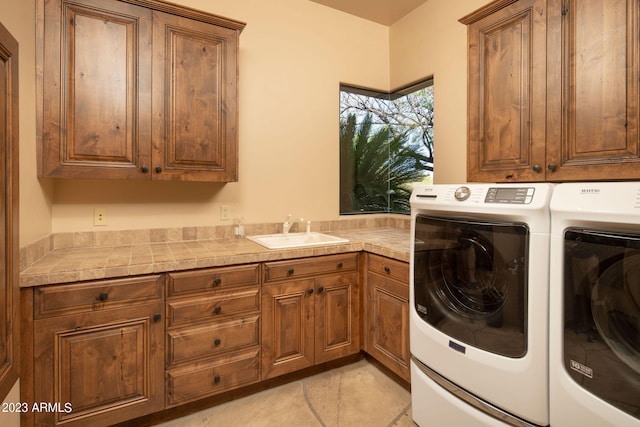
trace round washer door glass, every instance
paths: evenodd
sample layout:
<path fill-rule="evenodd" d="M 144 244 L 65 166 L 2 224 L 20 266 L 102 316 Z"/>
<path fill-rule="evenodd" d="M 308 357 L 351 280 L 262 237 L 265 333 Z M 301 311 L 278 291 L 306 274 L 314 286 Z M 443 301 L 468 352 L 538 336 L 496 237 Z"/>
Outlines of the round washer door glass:
<path fill-rule="evenodd" d="M 416 310 L 423 320 L 455 340 L 494 353 L 511 357 L 523 357 L 526 353 L 526 316 L 528 228 L 523 224 L 486 222 L 439 218 L 418 215 L 416 219 L 414 257 L 414 293 Z"/>
<path fill-rule="evenodd" d="M 615 232 L 603 230 L 571 228 L 565 231 L 564 257 L 563 352 L 565 370 L 579 386 L 640 420 L 640 234 Z"/>
<path fill-rule="evenodd" d="M 621 361 L 638 374 L 640 374 L 640 253 L 616 261 L 605 270 L 594 285 L 591 295 L 591 305 L 595 325 L 601 337 Z"/>

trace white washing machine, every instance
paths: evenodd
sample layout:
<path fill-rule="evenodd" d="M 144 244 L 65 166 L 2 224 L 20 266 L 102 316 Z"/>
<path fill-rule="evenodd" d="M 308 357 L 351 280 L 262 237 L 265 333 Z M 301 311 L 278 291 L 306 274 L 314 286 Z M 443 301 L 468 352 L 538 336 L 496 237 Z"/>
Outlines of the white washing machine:
<path fill-rule="evenodd" d="M 606 427 L 640 427 L 640 182 L 617 182 L 613 183 L 574 183 L 560 184 L 555 188 L 551 204 L 552 222 L 550 260 L 550 418 L 552 427 Z"/>
<path fill-rule="evenodd" d="M 412 194 L 410 329 L 412 404 L 413 419 L 419 426 L 547 426 L 549 422 L 548 395 L 548 256 L 550 223 L 549 204 L 553 187 L 549 184 L 466 184 L 448 185 L 416 186 Z"/>

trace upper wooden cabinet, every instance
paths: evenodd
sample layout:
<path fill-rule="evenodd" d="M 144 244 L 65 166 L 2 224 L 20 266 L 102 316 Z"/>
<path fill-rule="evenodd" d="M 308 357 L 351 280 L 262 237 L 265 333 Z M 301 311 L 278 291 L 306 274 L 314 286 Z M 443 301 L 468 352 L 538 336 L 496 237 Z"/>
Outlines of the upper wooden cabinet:
<path fill-rule="evenodd" d="M 468 180 L 496 182 L 640 179 L 640 144 L 638 125 L 640 90 L 638 82 L 640 68 L 638 51 L 639 21 L 638 1 L 556 0 L 498 0 L 460 20 L 468 25 L 469 55 L 468 73 Z"/>
<path fill-rule="evenodd" d="M 239 32 L 245 27 L 243 23 L 154 0 L 38 0 L 38 92 L 38 143 L 39 173 L 40 177 L 82 178 L 147 179 L 227 182 L 237 180 L 237 61 Z"/>

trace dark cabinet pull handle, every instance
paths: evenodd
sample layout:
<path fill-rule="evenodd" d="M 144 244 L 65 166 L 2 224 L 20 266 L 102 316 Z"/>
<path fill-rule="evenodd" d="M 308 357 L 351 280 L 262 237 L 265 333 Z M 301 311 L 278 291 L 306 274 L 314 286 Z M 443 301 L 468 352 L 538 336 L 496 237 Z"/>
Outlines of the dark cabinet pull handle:
<path fill-rule="evenodd" d="M 391 269 L 387 266 L 385 266 L 384 269 L 385 272 L 389 274 L 391 271 Z"/>
<path fill-rule="evenodd" d="M 343 264 L 344 263 L 340 262 L 337 264 L 337 268 L 341 269 L 342 267 L 343 269 Z"/>
<path fill-rule="evenodd" d="M 220 345 L 221 344 L 221 340 L 218 338 L 217 337 L 214 341 L 214 344 L 216 347 Z"/>
<path fill-rule="evenodd" d="M 216 306 L 214 309 L 215 314 L 220 314 L 222 309 L 221 306 Z"/>
<path fill-rule="evenodd" d="M 214 378 L 214 382 L 215 384 L 219 384 L 221 380 L 221 377 L 218 375 L 217 374 Z"/>
<path fill-rule="evenodd" d="M 147 173 L 149 170 L 148 166 L 146 165 L 142 165 L 141 170 L 143 173 Z"/>
<path fill-rule="evenodd" d="M 294 269 L 292 268 L 291 267 L 288 271 L 288 275 L 290 276 L 294 274 Z"/>
<path fill-rule="evenodd" d="M 557 166 L 553 163 L 551 163 L 548 165 L 548 169 L 552 172 L 555 171 L 556 167 Z"/>
<path fill-rule="evenodd" d="M 161 173 L 162 171 L 162 167 L 159 165 L 158 164 L 155 168 L 156 173 Z"/>
<path fill-rule="evenodd" d="M 322 293 L 324 291 L 324 287 L 322 286 L 320 286 L 318 290 L 318 293 Z"/>
<path fill-rule="evenodd" d="M 222 280 L 220 279 L 222 278 L 215 278 L 213 284 L 214 282 L 214 286 L 216 286 L 220 285 Z"/>
<path fill-rule="evenodd" d="M 307 294 L 313 294 L 314 290 L 313 288 L 309 288 L 307 292 L 309 293 Z"/>
<path fill-rule="evenodd" d="M 108 293 L 104 292 L 100 294 L 97 299 L 100 301 L 106 301 L 108 298 Z"/>
<path fill-rule="evenodd" d="M 160 315 L 162 314 L 157 313 L 155 315 L 154 313 L 153 320 L 156 322 L 160 321 L 162 316 Z"/>
<path fill-rule="evenodd" d="M 541 169 L 539 165 L 537 164 L 535 164 L 532 169 L 533 169 L 534 172 L 540 172 Z"/>

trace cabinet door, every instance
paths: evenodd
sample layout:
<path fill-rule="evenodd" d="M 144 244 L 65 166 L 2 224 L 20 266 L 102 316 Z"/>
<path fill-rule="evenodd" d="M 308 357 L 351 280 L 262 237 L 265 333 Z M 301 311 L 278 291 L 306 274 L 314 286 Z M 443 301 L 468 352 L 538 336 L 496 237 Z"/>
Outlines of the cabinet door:
<path fill-rule="evenodd" d="M 528 181 L 541 181 L 545 180 L 544 165 L 545 158 L 546 36 L 546 0 L 521 0 L 490 14 L 484 9 L 460 20 L 469 25 L 468 32 L 468 162 L 467 177 L 469 181 L 493 182 Z M 497 2 L 493 2 L 485 8 L 492 12 Z"/>
<path fill-rule="evenodd" d="M 315 364 L 322 363 L 356 353 L 360 350 L 359 303 L 358 280 L 357 273 L 335 276 L 331 276 L 315 279 Z"/>
<path fill-rule="evenodd" d="M 237 57 L 238 31 L 220 27 L 207 23 L 154 11 L 153 114 L 154 118 L 153 153 L 153 168 L 154 179 L 180 179 L 190 181 L 237 181 L 237 105 Z"/>
<path fill-rule="evenodd" d="M 3 150 L 0 154 L 0 223 L 0 252 L 2 259 L 0 265 L 0 401 L 2 401 L 14 385 L 19 375 L 19 348 L 20 340 L 18 323 L 19 315 L 19 298 L 18 195 L 18 146 L 19 142 L 18 103 L 18 43 L 0 23 L 0 130 L 0 146 Z"/>
<path fill-rule="evenodd" d="M 370 318 L 368 324 L 369 344 L 366 351 L 399 375 L 405 380 L 410 381 L 409 361 L 410 357 L 409 342 L 409 315 L 408 286 L 404 286 L 374 274 L 369 274 L 368 281 L 370 288 Z"/>
<path fill-rule="evenodd" d="M 119 1 L 111 0 L 40 0 L 44 11 L 44 20 L 40 25 L 39 50 L 42 54 L 42 84 L 37 86 L 42 94 L 42 103 L 37 105 L 40 133 L 39 137 L 39 174 L 44 177 L 149 179 L 150 175 L 144 172 L 151 159 L 151 64 L 152 18 L 150 10 Z"/>
<path fill-rule="evenodd" d="M 598 0 L 550 0 L 549 5 L 549 93 L 548 97 L 549 125 L 547 163 L 556 167 L 552 173 L 547 173 L 548 180 L 591 180 L 640 179 L 640 143 L 638 131 L 639 102 L 640 98 L 638 40 L 639 6 L 637 0 L 618 0 L 605 2 Z"/>
<path fill-rule="evenodd" d="M 271 284 L 262 287 L 262 379 L 270 378 L 314 365 L 314 281 L 311 279 Z"/>
<path fill-rule="evenodd" d="M 34 365 L 35 391 L 34 402 L 47 402 L 58 405 L 54 410 L 50 409 L 35 413 L 35 425 L 79 425 L 106 426 L 163 409 L 164 393 L 164 322 L 161 315 L 164 311 L 163 301 L 128 308 L 42 319 L 34 322 Z"/>

